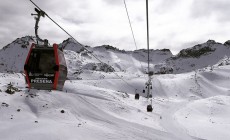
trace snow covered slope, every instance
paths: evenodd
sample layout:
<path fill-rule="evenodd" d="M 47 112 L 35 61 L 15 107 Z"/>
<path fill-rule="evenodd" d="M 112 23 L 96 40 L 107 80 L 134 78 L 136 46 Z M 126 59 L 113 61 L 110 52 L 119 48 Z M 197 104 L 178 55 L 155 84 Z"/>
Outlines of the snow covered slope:
<path fill-rule="evenodd" d="M 147 78 L 142 75 L 138 77 L 128 73 L 118 73 L 134 87 L 125 84 L 119 79 L 105 76 L 103 79 L 91 80 L 68 80 L 65 84 L 63 91 L 52 91 L 32 90 L 28 91 L 25 87 L 24 78 L 21 74 L 0 74 L 0 139 L 8 140 L 15 139 L 33 140 L 47 139 L 52 140 L 61 139 L 79 139 L 92 140 L 96 139 L 105 140 L 109 139 L 124 140 L 131 140 L 135 139 L 148 140 L 153 140 L 157 139 L 162 140 L 206 139 L 211 140 L 228 140 L 230 137 L 228 130 L 230 130 L 230 90 L 229 86 L 230 72 L 230 65 L 218 66 L 211 68 L 201 69 L 194 72 L 179 74 L 157 75 L 153 77 L 153 88 L 151 92 L 153 93 L 153 105 L 154 109 L 152 113 L 146 113 L 146 106 L 150 103 L 143 97 L 138 100 L 134 100 L 135 86 L 140 92 Z M 8 94 L 5 92 L 10 82 L 15 87 L 19 89 L 13 94 Z M 88 78 L 99 73 L 103 74 L 104 72 L 91 73 Z M 146 96 L 142 93 L 141 96 Z"/>
<path fill-rule="evenodd" d="M 0 52 L 0 72 L 19 72 L 23 71 L 24 65 L 24 63 L 26 59 L 28 52 L 30 48 L 31 43 L 34 41 L 33 37 L 29 36 L 25 36 L 27 37 L 18 38 L 14 41 L 1 49 Z"/>
<path fill-rule="evenodd" d="M 230 57 L 230 45 L 229 41 L 225 42 L 224 44 L 218 43 L 212 40 L 210 40 L 205 43 L 201 44 L 199 44 L 191 48 L 185 49 L 180 51 L 177 55 L 166 60 L 160 64 L 156 65 L 155 67 L 155 71 L 166 70 L 168 74 L 169 73 L 180 73 L 193 71 L 197 69 L 203 68 L 209 66 L 211 66 L 217 63 L 218 61 L 226 56 Z M 168 72 L 169 69 L 172 69 L 172 71 Z"/>

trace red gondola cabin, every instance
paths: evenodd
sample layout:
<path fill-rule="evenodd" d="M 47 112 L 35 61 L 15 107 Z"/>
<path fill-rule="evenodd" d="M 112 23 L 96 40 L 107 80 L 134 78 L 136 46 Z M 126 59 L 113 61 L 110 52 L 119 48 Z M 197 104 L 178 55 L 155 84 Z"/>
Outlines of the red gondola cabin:
<path fill-rule="evenodd" d="M 44 45 L 38 45 L 33 43 L 28 54 L 24 67 L 24 69 L 26 77 L 26 81 L 28 85 L 28 87 L 33 89 L 52 90 L 62 90 L 66 79 L 67 77 L 67 68 L 66 63 L 63 52 L 59 49 L 57 44 L 53 44 L 53 47 L 47 47 Z"/>

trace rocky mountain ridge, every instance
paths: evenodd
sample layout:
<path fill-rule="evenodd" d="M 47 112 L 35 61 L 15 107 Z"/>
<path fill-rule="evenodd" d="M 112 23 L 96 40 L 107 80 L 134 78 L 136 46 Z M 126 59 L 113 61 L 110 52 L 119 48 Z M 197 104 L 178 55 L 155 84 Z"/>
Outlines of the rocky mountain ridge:
<path fill-rule="evenodd" d="M 213 40 L 208 40 L 208 41 L 202 44 L 195 45 L 194 47 L 189 48 L 181 50 L 178 54 L 170 58 L 169 58 L 162 62 L 154 66 L 154 70 L 159 72 L 162 73 L 180 73 L 189 72 L 194 70 L 203 68 L 209 66 L 215 65 L 217 63 L 225 57 L 229 57 L 230 55 L 230 41 L 227 41 L 223 44 L 216 42 Z"/>
<path fill-rule="evenodd" d="M 69 38 L 58 45 L 59 47 L 64 50 L 70 77 L 74 77 L 74 75 L 78 75 L 85 71 L 94 71 L 111 72 L 115 71 L 118 72 L 141 73 L 146 73 L 147 69 L 147 49 L 142 49 L 130 51 L 121 50 L 115 47 L 108 45 L 97 46 L 95 47 L 85 46 L 87 49 L 87 51 L 83 48 L 81 44 L 76 43 L 73 39 Z M 193 47 L 181 50 L 177 55 L 173 55 L 169 49 L 156 50 L 150 49 L 150 66 L 152 71 L 157 74 L 176 73 L 182 73 L 187 72 L 206 67 L 210 65 L 214 65 L 216 64 L 225 57 L 230 57 L 230 41 L 227 41 L 223 44 L 214 41 L 214 40 L 210 40 L 205 43 L 196 45 Z M 14 41 L 1 49 L 0 52 L 0 72 L 23 72 L 23 68 L 26 57 L 28 52 L 31 45 L 35 40 L 35 38 L 31 36 L 27 36 L 25 37 L 19 38 Z M 102 61 L 102 63 L 96 60 L 91 54 L 91 53 Z"/>

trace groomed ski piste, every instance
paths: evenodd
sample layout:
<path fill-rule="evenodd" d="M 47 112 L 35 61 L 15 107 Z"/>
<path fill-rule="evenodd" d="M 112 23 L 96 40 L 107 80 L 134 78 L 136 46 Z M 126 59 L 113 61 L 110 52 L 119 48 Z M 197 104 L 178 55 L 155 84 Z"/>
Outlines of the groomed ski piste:
<path fill-rule="evenodd" d="M 104 78 L 97 78 L 102 72 L 96 72 L 86 71 L 82 75 L 82 80 L 71 79 L 66 81 L 63 91 L 27 90 L 24 76 L 20 73 L 8 74 L 10 73 L 0 73 L 0 139 L 9 140 L 46 140 L 74 140 L 78 139 L 91 140 L 106 140 L 110 139 L 123 140 L 180 140 L 187 140 L 191 139 L 200 140 L 228 140 L 230 137 L 230 86 L 230 65 L 221 66 L 215 65 L 215 66 L 197 70 L 188 73 L 178 74 L 155 75 L 152 77 L 153 87 L 151 91 L 153 96 L 152 104 L 153 106 L 153 112 L 147 112 L 146 107 L 149 103 L 145 97 L 145 94 L 140 93 L 140 100 L 134 100 L 135 91 L 111 73 L 104 73 Z M 146 81 L 146 76 L 140 74 L 137 76 L 131 73 L 125 72 L 116 72 L 126 80 L 134 87 L 141 91 Z M 11 95 L 5 92 L 9 83 L 20 90 Z"/>

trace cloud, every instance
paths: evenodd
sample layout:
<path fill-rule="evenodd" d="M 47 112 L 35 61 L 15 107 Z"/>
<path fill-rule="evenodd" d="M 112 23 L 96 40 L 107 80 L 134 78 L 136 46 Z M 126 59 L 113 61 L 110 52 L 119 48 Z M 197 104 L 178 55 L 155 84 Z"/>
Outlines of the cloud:
<path fill-rule="evenodd" d="M 229 23 L 230 19 L 228 17 L 230 13 L 230 1 L 228 0 L 221 0 L 215 1 L 217 0 L 194 0 L 191 6 L 191 16 L 194 18 L 207 18 L 216 17 L 216 18 L 221 21 L 219 22 L 228 21 Z"/>
<path fill-rule="evenodd" d="M 123 4 L 123 0 L 103 0 L 106 4 L 114 6 L 119 6 Z"/>
<path fill-rule="evenodd" d="M 12 0 L 8 1 L 2 1 L 0 5 L 0 21 L 1 19 L 0 26 L 0 48 L 4 47 L 6 45 L 16 39 L 16 38 L 28 35 L 34 35 L 34 31 L 35 21 L 31 15 L 31 13 L 36 13 L 34 10 L 35 6 L 28 0 L 23 0 L 19 2 L 18 0 Z M 58 11 L 61 13 L 65 13 L 64 7 L 68 7 L 72 2 L 68 3 L 63 3 L 63 1 L 59 0 L 51 1 L 39 0 L 35 0 L 33 1 L 49 14 L 57 17 L 55 12 Z M 52 34 L 52 36 L 53 37 L 47 36 L 51 34 L 50 29 L 55 29 L 52 31 L 57 31 L 57 27 L 52 22 L 48 21 L 48 20 L 47 16 L 46 18 L 41 18 L 39 26 L 39 33 L 41 33 L 40 37 L 41 36 L 45 38 L 51 38 L 51 40 L 56 40 L 53 38 L 57 37 L 57 34 Z M 49 29 L 49 33 L 44 33 L 48 35 L 43 35 L 43 30 L 44 31 L 48 31 Z M 60 33 L 64 37 L 68 37 L 62 33 L 64 32 Z M 62 38 L 60 41 L 65 39 L 66 38 Z M 60 35 L 58 38 L 60 39 Z M 61 5 L 59 4 L 62 3 Z M 45 25 L 43 24 L 46 23 Z"/>
<path fill-rule="evenodd" d="M 78 0 L 67 0 L 64 2 L 61 0 L 50 1 L 42 0 L 34 0 L 35 3 L 51 17 L 61 25 L 65 29 L 78 40 L 83 44 L 95 46 L 97 45 L 104 44 L 117 45 L 122 44 L 122 46 L 117 46 L 125 49 L 126 46 L 131 46 L 133 45 L 126 45 L 131 42 L 132 38 L 130 30 L 123 3 L 123 1 L 105 0 L 97 0 L 93 1 L 85 0 L 84 1 Z M 34 13 L 34 6 L 29 0 L 27 1 L 25 0 L 16 5 L 19 2 L 16 0 L 2 2 L 0 6 L 0 16 L 1 20 L 0 25 L 0 44 L 0 48 L 11 42 L 15 39 L 27 35 L 34 35 L 34 27 L 35 21 L 30 14 Z M 69 37 L 46 17 L 41 19 L 39 25 L 39 37 L 48 39 L 52 43 L 57 42 L 55 43 L 61 42 Z M 140 14 L 136 16 L 139 10 L 132 1 L 129 1 L 132 20 L 136 25 L 143 20 L 142 16 Z M 140 0 L 135 0 L 140 3 Z M 132 49 L 136 49 L 133 46 Z"/>
<path fill-rule="evenodd" d="M 1 22 L 0 23 L 0 32 L 1 36 L 0 41 L 0 47 L 2 47 L 13 41 L 15 39 L 22 36 L 28 35 L 29 34 L 25 32 L 25 27 L 28 28 L 29 28 L 29 24 L 31 23 L 28 19 L 27 17 L 30 17 L 30 12 L 27 7 L 26 4 L 28 2 L 24 1 L 21 1 L 19 2 L 15 0 L 10 0 L 12 1 L 2 1 L 0 7 L 0 18 Z M 29 30 L 31 31 L 32 30 L 28 29 Z"/>
<path fill-rule="evenodd" d="M 148 2 L 154 6 L 151 6 L 155 8 L 154 9 L 153 11 L 158 13 L 159 14 L 164 14 L 164 13 L 173 11 L 175 8 L 178 8 L 178 5 L 180 1 L 178 0 L 163 0 L 157 1 L 159 0 L 155 0 L 151 3 L 152 2 Z"/>
<path fill-rule="evenodd" d="M 228 17 L 230 4 L 227 0 L 185 0 L 151 0 L 149 2 L 150 44 L 150 48 L 155 49 L 169 48 L 171 51 L 176 52 L 185 47 L 189 47 L 189 43 L 192 45 L 197 42 L 213 39 L 220 42 L 224 42 L 229 39 L 230 33 L 228 32 L 230 29 Z M 55 0 L 50 1 L 44 0 L 33 0 L 38 5 L 51 17 L 81 43 L 86 45 L 95 46 L 106 44 L 114 46 L 121 49 L 132 50 L 136 49 L 134 44 L 125 9 L 123 0 L 64 0 Z M 35 21 L 30 14 L 34 13 L 34 5 L 28 0 L 23 0 L 19 2 L 18 0 L 11 0 L 9 1 L 2 1 L 0 7 L 0 48 L 15 40 L 16 38 L 28 35 L 34 35 L 34 29 Z M 146 48 L 146 9 L 144 0 L 126 0 L 131 22 L 137 43 L 138 49 Z M 52 45 L 52 43 L 59 43 L 68 38 L 68 35 L 67 35 L 46 17 L 47 18 L 42 18 L 39 24 L 39 37 L 48 39 Z"/>

